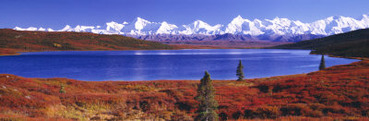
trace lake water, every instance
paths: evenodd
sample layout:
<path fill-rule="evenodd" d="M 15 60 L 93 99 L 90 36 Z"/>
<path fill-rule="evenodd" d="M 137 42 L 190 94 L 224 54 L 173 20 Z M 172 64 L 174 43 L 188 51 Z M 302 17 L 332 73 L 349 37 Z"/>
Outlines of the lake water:
<path fill-rule="evenodd" d="M 26 77 L 40 77 L 44 78 L 55 77 L 63 77 L 81 80 L 95 81 L 112 80 L 126 80 L 130 81 L 139 80 L 162 80 L 160 79 L 170 80 L 174 79 L 179 80 L 198 80 L 202 78 L 205 70 L 210 72 L 212 79 L 219 79 L 223 80 L 236 79 L 236 70 L 239 60 L 243 61 L 245 76 L 247 78 L 255 78 L 285 75 L 306 73 L 318 70 L 321 55 L 309 55 L 310 50 L 292 50 L 270 49 L 192 49 L 190 50 L 149 50 L 127 51 L 68 51 L 46 52 L 37 52 L 23 53 L 18 56 L 0 56 L 0 73 L 4 73 L 13 74 Z M 346 64 L 358 61 L 353 59 L 335 58 L 325 56 L 326 66 L 329 67 L 335 65 Z"/>

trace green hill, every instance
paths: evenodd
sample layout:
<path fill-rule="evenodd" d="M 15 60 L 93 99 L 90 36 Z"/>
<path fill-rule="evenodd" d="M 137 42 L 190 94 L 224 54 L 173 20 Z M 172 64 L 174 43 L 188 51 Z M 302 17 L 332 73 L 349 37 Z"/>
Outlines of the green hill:
<path fill-rule="evenodd" d="M 17 31 L 9 29 L 0 29 L 0 55 L 12 54 L 16 54 L 18 52 L 48 51 L 69 50 L 133 50 L 156 49 L 174 49 L 170 46 L 156 42 L 146 41 L 123 36 L 119 35 L 102 35 L 90 33 L 64 32 L 50 32 L 28 31 Z"/>
<path fill-rule="evenodd" d="M 303 41 L 292 44 L 289 44 L 272 47 L 272 48 L 285 49 L 308 49 L 312 50 L 311 54 L 328 54 L 337 56 L 350 57 L 369 57 L 369 29 L 361 29 L 363 30 L 358 30 L 345 33 L 339 34 L 317 39 Z"/>

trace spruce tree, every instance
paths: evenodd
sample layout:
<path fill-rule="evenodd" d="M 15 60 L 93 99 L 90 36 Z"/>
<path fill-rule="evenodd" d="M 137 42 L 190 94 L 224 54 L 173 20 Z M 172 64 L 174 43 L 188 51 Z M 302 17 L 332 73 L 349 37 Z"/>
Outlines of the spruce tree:
<path fill-rule="evenodd" d="M 217 101 L 215 99 L 215 90 L 212 84 L 212 81 L 208 72 L 206 70 L 204 76 L 201 80 L 200 84 L 198 86 L 197 93 L 198 93 L 196 97 L 194 98 L 199 102 L 199 106 L 197 111 L 195 112 L 198 114 L 195 119 L 197 121 L 216 121 L 218 120 L 218 116 L 216 112 L 218 105 Z"/>
<path fill-rule="evenodd" d="M 319 65 L 319 70 L 321 70 L 325 69 L 325 64 L 324 53 L 321 58 L 320 67 Z"/>
<path fill-rule="evenodd" d="M 240 59 L 239 62 L 237 69 L 236 74 L 238 78 L 237 81 L 243 81 L 244 75 L 243 69 L 244 67 L 242 64 L 241 60 Z"/>

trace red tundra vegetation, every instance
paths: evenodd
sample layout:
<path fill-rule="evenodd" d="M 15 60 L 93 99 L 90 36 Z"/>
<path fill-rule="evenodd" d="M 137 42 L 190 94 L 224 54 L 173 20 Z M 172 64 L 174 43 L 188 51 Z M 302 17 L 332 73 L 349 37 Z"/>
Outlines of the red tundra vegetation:
<path fill-rule="evenodd" d="M 126 81 L 105 81 L 99 82 L 87 81 L 83 81 L 61 78 L 50 78 L 46 79 L 34 78 L 25 78 L 8 74 L 0 74 L 0 120 L 107 120 L 193 120 L 198 103 L 194 99 L 199 81 L 188 80 L 139 81 L 130 82 Z M 216 92 L 216 99 L 219 104 L 218 112 L 220 120 L 337 120 L 369 120 L 369 60 L 352 63 L 352 64 L 336 66 L 320 71 L 304 74 L 266 78 L 254 79 L 246 79 L 245 81 L 225 80 L 213 82 Z M 60 93 L 61 85 L 64 86 L 65 93 Z"/>
<path fill-rule="evenodd" d="M 8 29 L 0 29 L 0 55 L 10 55 L 17 54 L 17 52 L 23 52 L 46 51 L 59 51 L 82 50 L 128 50 L 167 49 L 175 49 L 168 45 L 162 44 L 157 42 L 147 41 L 132 38 L 119 35 L 104 35 L 89 33 L 67 32 L 51 32 L 29 31 L 19 31 Z"/>
<path fill-rule="evenodd" d="M 275 42 L 253 41 L 185 41 L 146 41 L 120 35 L 105 35 L 89 33 L 77 32 L 52 32 L 30 31 L 19 31 L 8 29 L 0 29 L 0 55 L 14 55 L 18 52 L 52 51 L 68 51 L 75 50 L 73 51 L 82 50 L 84 51 L 89 50 L 143 50 L 166 49 L 218 49 L 241 48 L 256 48 L 269 47 L 283 44 L 287 44 L 289 42 Z"/>

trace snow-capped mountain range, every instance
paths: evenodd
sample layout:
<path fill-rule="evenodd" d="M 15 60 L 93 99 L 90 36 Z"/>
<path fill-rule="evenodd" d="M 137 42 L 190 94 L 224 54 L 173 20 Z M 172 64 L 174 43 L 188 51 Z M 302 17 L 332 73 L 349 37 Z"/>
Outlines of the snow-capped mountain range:
<path fill-rule="evenodd" d="M 130 22 L 125 21 L 121 23 L 113 22 L 107 22 L 104 27 L 98 26 L 86 26 L 78 25 L 74 28 L 68 25 L 59 30 L 41 27 L 39 28 L 33 27 L 25 28 L 15 27 L 14 30 L 27 31 L 38 31 L 61 32 L 90 32 L 100 34 L 118 34 L 148 40 L 259 40 L 282 41 L 297 41 L 315 38 L 346 32 L 359 29 L 369 28 L 369 17 L 367 14 L 363 14 L 361 18 L 357 19 L 341 16 L 334 16 L 312 22 L 313 23 L 304 23 L 298 20 L 292 20 L 285 18 L 281 18 L 277 17 L 273 19 L 267 19 L 261 20 L 257 19 L 251 20 L 238 16 L 234 18 L 231 22 L 226 25 L 218 24 L 214 25 L 210 25 L 203 21 L 197 20 L 190 24 L 180 26 L 163 21 L 164 22 L 152 22 L 139 17 L 137 17 L 134 21 Z"/>

